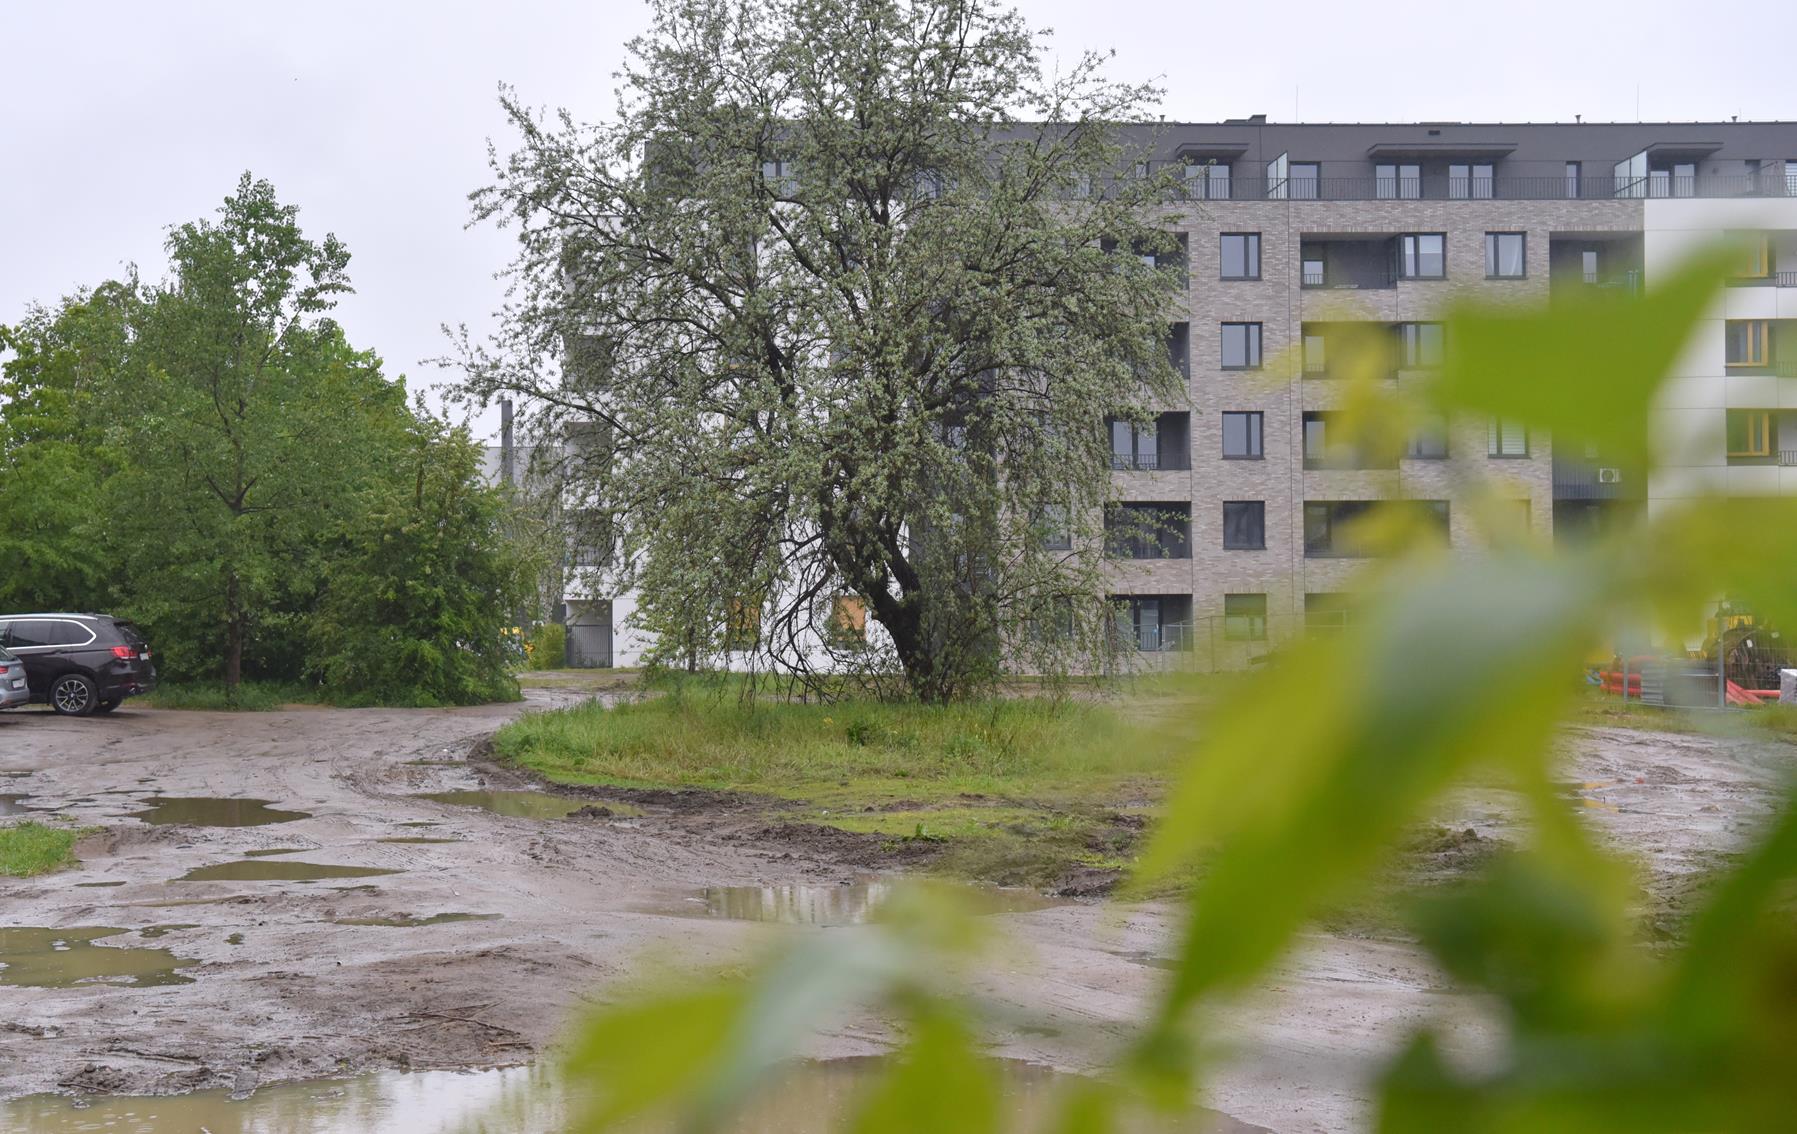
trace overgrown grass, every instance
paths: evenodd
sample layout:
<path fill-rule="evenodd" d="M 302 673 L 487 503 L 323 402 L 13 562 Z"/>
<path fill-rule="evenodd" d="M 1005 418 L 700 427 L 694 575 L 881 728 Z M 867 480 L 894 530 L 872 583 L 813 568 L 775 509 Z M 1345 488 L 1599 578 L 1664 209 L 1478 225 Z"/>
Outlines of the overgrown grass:
<path fill-rule="evenodd" d="M 1633 728 L 1677 733 L 1745 737 L 1774 738 L 1797 742 L 1797 706 L 1773 704 L 1723 710 L 1708 708 L 1682 709 L 1643 704 L 1636 701 L 1622 702 L 1618 696 L 1591 690 L 1579 703 L 1571 719 L 1572 723 L 1591 726 Z"/>
<path fill-rule="evenodd" d="M 1009 883 L 1048 884 L 1078 868 L 1121 869 L 1131 852 L 1141 808 L 1158 797 L 1176 747 L 1147 714 L 1096 700 L 998 699 L 943 707 L 866 701 L 813 704 L 744 701 L 726 692 L 731 686 L 672 683 L 663 696 L 610 708 L 591 705 L 528 715 L 502 728 L 495 739 L 495 753 L 549 779 L 567 783 L 637 787 L 692 787 L 764 794 L 787 805 L 781 816 L 902 841 L 942 843 L 941 865 L 954 873 Z"/>
<path fill-rule="evenodd" d="M 297 682 L 248 681 L 241 683 L 233 696 L 222 681 L 165 683 L 142 699 L 141 704 L 160 709 L 223 711 L 275 711 L 294 704 L 325 705 L 348 708 L 383 707 L 443 707 L 441 703 L 429 698 L 397 701 L 384 701 L 353 690 L 342 690 Z"/>
<path fill-rule="evenodd" d="M 78 829 L 49 826 L 36 821 L 26 821 L 0 827 L 0 874 L 15 877 L 29 877 L 55 870 L 73 860 L 73 845 L 84 832 Z"/>
<path fill-rule="evenodd" d="M 294 703 L 313 704 L 326 703 L 327 698 L 318 687 L 300 683 L 249 681 L 241 683 L 233 696 L 222 681 L 164 683 L 142 699 L 142 703 L 160 709 L 206 710 L 272 711 Z"/>

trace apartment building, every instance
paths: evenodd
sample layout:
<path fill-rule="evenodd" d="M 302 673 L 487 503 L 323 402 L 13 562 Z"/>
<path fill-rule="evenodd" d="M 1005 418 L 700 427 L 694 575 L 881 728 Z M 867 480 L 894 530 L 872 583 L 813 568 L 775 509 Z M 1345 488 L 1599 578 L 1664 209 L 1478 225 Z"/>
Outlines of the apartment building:
<path fill-rule="evenodd" d="M 1126 635 L 1141 653 L 1191 651 L 1218 668 L 1244 664 L 1284 634 L 1346 618 L 1360 553 L 1351 541 L 1352 521 L 1372 500 L 1406 499 L 1459 550 L 1485 541 L 1463 485 L 1491 484 L 1511 518 L 1544 538 L 1577 539 L 1623 513 L 1705 491 L 1797 492 L 1797 123 L 1283 125 L 1257 118 L 1155 127 L 1151 163 L 1172 163 L 1187 189 L 1172 220 L 1184 249 L 1184 316 L 1170 328 L 1170 352 L 1188 380 L 1187 397 L 1163 407 L 1152 427 L 1111 424 L 1114 477 L 1121 500 L 1113 543 L 1115 598 L 1127 612 Z M 1337 346 L 1370 340 L 1390 343 L 1390 383 L 1424 382 L 1445 351 L 1440 311 L 1461 295 L 1504 304 L 1547 302 L 1564 288 L 1644 289 L 1697 245 L 1746 233 L 1755 249 L 1678 364 L 1653 420 L 1662 466 L 1651 479 L 1591 452 L 1556 452 L 1553 438 L 1506 420 L 1426 423 L 1397 460 L 1368 460 L 1330 439 L 1344 394 Z"/>

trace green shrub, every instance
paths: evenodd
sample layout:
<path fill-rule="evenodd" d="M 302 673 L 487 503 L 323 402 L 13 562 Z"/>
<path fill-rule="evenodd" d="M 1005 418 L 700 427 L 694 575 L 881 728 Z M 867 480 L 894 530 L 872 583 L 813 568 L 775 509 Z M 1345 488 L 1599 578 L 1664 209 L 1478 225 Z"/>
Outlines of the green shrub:
<path fill-rule="evenodd" d="M 551 622 L 539 626 L 530 636 L 527 647 L 528 669 L 535 671 L 552 670 L 564 668 L 566 664 L 566 630 L 564 625 Z"/>

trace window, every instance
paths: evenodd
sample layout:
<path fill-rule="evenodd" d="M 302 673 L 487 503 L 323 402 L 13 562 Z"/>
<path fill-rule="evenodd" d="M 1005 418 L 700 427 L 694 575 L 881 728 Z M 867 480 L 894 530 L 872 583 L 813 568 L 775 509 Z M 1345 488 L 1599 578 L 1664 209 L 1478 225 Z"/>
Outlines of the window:
<path fill-rule="evenodd" d="M 1302 337 L 1302 362 L 1304 375 L 1313 376 L 1322 376 L 1327 374 L 1327 360 L 1325 336 L 1321 333 L 1307 332 Z"/>
<path fill-rule="evenodd" d="M 24 620 L 14 620 L 9 626 L 5 644 L 8 648 L 15 649 L 40 647 L 50 645 L 52 640 L 51 625 L 48 621 Z"/>
<path fill-rule="evenodd" d="M 1418 510 L 1418 517 L 1421 523 L 1445 545 L 1449 542 L 1450 532 L 1450 511 L 1449 502 L 1444 500 L 1415 500 L 1404 502 L 1407 506 Z"/>
<path fill-rule="evenodd" d="M 1260 233 L 1223 233 L 1220 238 L 1220 278 L 1227 280 L 1258 280 L 1260 276 Z"/>
<path fill-rule="evenodd" d="M 1130 636 L 1125 645 L 1142 652 L 1159 652 L 1187 649 L 1191 601 L 1189 596 L 1112 596 L 1112 602 L 1121 608 L 1116 613 L 1118 631 Z"/>
<path fill-rule="evenodd" d="M 1168 339 L 1169 364 L 1181 375 L 1190 378 L 1189 362 L 1189 324 L 1184 322 L 1170 324 Z"/>
<path fill-rule="evenodd" d="M 1518 420 L 1492 419 L 1488 427 L 1488 456 L 1495 458 L 1525 458 L 1529 456 L 1528 437 L 1526 425 Z"/>
<path fill-rule="evenodd" d="M 1112 468 L 1116 470 L 1155 470 L 1160 467 L 1158 430 L 1155 424 L 1138 425 L 1126 420 L 1114 420 L 1110 422 Z"/>
<path fill-rule="evenodd" d="M 1764 458 L 1773 455 L 1771 412 L 1763 410 L 1727 410 L 1726 418 L 1727 455 L 1732 458 Z M 15 623 L 15 640 L 17 635 Z"/>
<path fill-rule="evenodd" d="M 1771 250 L 1769 237 L 1762 233 L 1731 233 L 1727 234 L 1742 245 L 1741 260 L 1734 273 L 1737 279 L 1765 279 L 1771 272 Z"/>
<path fill-rule="evenodd" d="M 1260 550 L 1265 548 L 1265 501 L 1224 501 L 1223 506 L 1223 549 L 1228 550 Z"/>
<path fill-rule="evenodd" d="M 1222 454 L 1224 459 L 1264 459 L 1263 432 L 1264 416 L 1262 412 L 1227 411 L 1222 414 Z"/>
<path fill-rule="evenodd" d="M 1429 368 L 1441 365 L 1444 355 L 1444 338 L 1443 325 L 1439 323 L 1402 323 L 1397 325 L 1399 344 L 1399 364 L 1401 368 L 1410 369 Z"/>
<path fill-rule="evenodd" d="M 1320 166 L 1313 162 L 1294 162 L 1289 165 L 1290 198 L 1295 199 L 1317 199 L 1320 180 Z"/>
<path fill-rule="evenodd" d="M 1116 558 L 1139 559 L 1190 559 L 1190 504 L 1129 503 L 1111 506 L 1105 513 L 1107 553 Z"/>
<path fill-rule="evenodd" d="M 1185 191 L 1188 198 L 1197 199 L 1226 200 L 1230 198 L 1230 166 L 1213 162 L 1201 164 L 1189 162 L 1185 166 Z"/>
<path fill-rule="evenodd" d="M 1399 276 L 1406 279 L 1445 279 L 1445 234 L 1435 233 L 1405 234 L 1400 237 L 1400 253 Z"/>
<path fill-rule="evenodd" d="M 1328 422 L 1334 414 L 1323 411 L 1308 411 L 1302 414 L 1302 451 L 1305 468 L 1324 468 L 1330 457 L 1328 439 Z"/>
<path fill-rule="evenodd" d="M 1304 505 L 1304 555 L 1309 558 L 1351 557 L 1364 555 L 1348 537 L 1353 526 L 1372 505 L 1366 501 L 1306 501 Z"/>
<path fill-rule="evenodd" d="M 1566 196 L 1570 199 L 1578 199 L 1581 195 L 1581 164 L 1576 161 L 1568 161 L 1565 166 L 1565 176 Z"/>
<path fill-rule="evenodd" d="M 1597 284 L 1600 279 L 1600 259 L 1598 250 L 1586 249 L 1581 252 L 1582 282 L 1591 286 Z"/>
<path fill-rule="evenodd" d="M 1449 165 L 1448 187 L 1450 199 L 1490 199 L 1493 195 L 1493 167 L 1490 163 L 1474 164 L 1457 164 Z"/>
<path fill-rule="evenodd" d="M 1301 286 L 1308 288 L 1324 287 L 1327 283 L 1326 261 L 1319 258 L 1306 258 L 1301 261 Z"/>
<path fill-rule="evenodd" d="M 761 170 L 763 179 L 777 195 L 791 196 L 798 188 L 797 166 L 794 161 L 774 159 L 761 162 Z"/>
<path fill-rule="evenodd" d="M 1420 424 L 1409 440 L 1405 454 L 1407 458 L 1439 460 L 1448 458 L 1448 431 L 1445 419 L 1439 416 L 1432 416 Z"/>
<path fill-rule="evenodd" d="M 1764 366 L 1768 364 L 1768 353 L 1769 323 L 1765 320 L 1728 320 L 1725 326 L 1726 364 L 1730 366 Z"/>
<path fill-rule="evenodd" d="M 1380 164 L 1375 167 L 1375 186 L 1377 199 L 1418 199 L 1421 195 L 1421 177 L 1420 166 L 1415 164 Z"/>
<path fill-rule="evenodd" d="M 1052 551 L 1070 551 L 1072 547 L 1072 535 L 1066 506 L 1051 504 L 1041 510 L 1037 522 L 1037 528 L 1042 533 L 1042 549 Z"/>
<path fill-rule="evenodd" d="M 1075 198 L 1082 199 L 1091 197 L 1092 181 L 1089 173 L 1080 173 L 1077 178 L 1072 188 L 1072 193 Z"/>
<path fill-rule="evenodd" d="M 1351 595 L 1339 592 L 1314 592 L 1305 594 L 1305 626 L 1308 631 L 1342 631 L 1348 626 Z"/>
<path fill-rule="evenodd" d="M 1267 599 L 1264 593 L 1249 594 L 1225 594 L 1224 599 L 1224 638 L 1231 641 L 1264 641 L 1267 636 Z"/>
<path fill-rule="evenodd" d="M 1226 370 L 1259 369 L 1261 365 L 1262 349 L 1262 325 L 1258 323 L 1222 323 L 1221 328 L 1221 367 Z"/>
<path fill-rule="evenodd" d="M 1519 232 L 1488 232 L 1485 236 L 1486 277 L 1503 279 L 1524 278 L 1526 274 L 1526 235 Z"/>

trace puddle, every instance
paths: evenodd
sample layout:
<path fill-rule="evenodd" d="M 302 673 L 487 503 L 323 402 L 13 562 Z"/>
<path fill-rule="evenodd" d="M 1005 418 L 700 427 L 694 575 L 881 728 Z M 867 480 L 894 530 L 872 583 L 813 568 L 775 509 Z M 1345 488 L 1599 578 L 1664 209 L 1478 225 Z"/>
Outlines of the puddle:
<path fill-rule="evenodd" d="M 423 828 L 432 827 L 440 825 L 440 821 L 434 820 L 420 820 L 416 821 L 402 821 L 396 825 L 408 828 Z"/>
<path fill-rule="evenodd" d="M 105 927 L 46 928 L 40 927 L 0 927 L 0 985 L 39 987 L 68 987 L 85 984 L 104 984 L 145 987 L 192 983 L 193 978 L 180 974 L 176 969 L 199 962 L 178 957 L 167 949 L 95 945 L 98 940 L 131 932 L 125 929 Z"/>
<path fill-rule="evenodd" d="M 1168 970 L 1176 970 L 1180 963 L 1177 958 L 1164 956 L 1145 951 L 1113 951 L 1112 955 L 1138 965 Z"/>
<path fill-rule="evenodd" d="M 137 931 L 138 937 L 146 939 L 157 939 L 171 932 L 199 928 L 197 923 L 173 923 L 148 926 Z"/>
<path fill-rule="evenodd" d="M 275 810 L 269 806 L 270 800 L 205 797 L 157 797 L 144 800 L 149 810 L 132 813 L 125 817 L 140 819 L 152 825 L 190 825 L 216 827 L 246 827 L 288 822 L 311 817 L 309 812 Z"/>
<path fill-rule="evenodd" d="M 354 878 L 393 874 L 401 871 L 392 869 L 261 859 L 250 859 L 215 864 L 194 869 L 174 880 L 178 882 L 187 881 L 309 881 L 333 878 Z"/>
<path fill-rule="evenodd" d="M 34 807 L 24 805 L 22 801 L 32 797 L 25 794 L 0 794 L 0 816 L 11 816 L 39 814 L 50 809 Z"/>
<path fill-rule="evenodd" d="M 865 922 L 894 889 L 894 882 L 872 880 L 843 885 L 802 885 L 711 887 L 672 912 L 738 920 L 824 926 L 850 925 Z M 1046 897 L 1033 891 L 969 885 L 961 888 L 972 900 L 977 914 L 1030 912 L 1066 904 L 1063 900 Z"/>
<path fill-rule="evenodd" d="M 454 922 L 499 920 L 503 915 L 497 914 L 481 914 L 461 912 L 449 912 L 422 917 L 406 916 L 380 917 L 356 917 L 331 919 L 333 924 L 348 926 L 389 927 L 420 927 Z"/>
<path fill-rule="evenodd" d="M 235 946 L 243 943 L 245 935 L 241 932 L 235 932 L 226 937 L 226 944 Z"/>
<path fill-rule="evenodd" d="M 211 1134 L 268 1134 L 302 1130 L 312 1134 L 467 1134 L 471 1131 L 503 1131 L 507 1134 L 554 1134 L 574 1127 L 582 1105 L 592 1097 L 588 1088 L 564 1082 L 546 1067 L 528 1066 L 469 1072 L 384 1072 L 352 1079 L 267 1087 L 235 1102 L 225 1090 L 159 1097 L 88 1097 L 79 1110 L 67 1097 L 42 1094 L 0 1103 L 0 1129 L 60 1134 L 97 1130 L 144 1134 L 206 1130 Z M 845 1128 L 883 1064 L 876 1058 L 796 1064 L 780 1082 L 761 1092 L 744 1114 L 720 1128 L 733 1134 L 819 1134 Z M 1029 1064 L 1002 1063 L 1005 1129 L 1023 1132 L 1047 1132 L 1062 1091 L 1082 1081 Z M 1131 1131 L 1211 1130 L 1212 1134 L 1248 1134 L 1260 1130 L 1208 1111 L 1211 1122 L 1190 1115 L 1181 1124 L 1129 1124 Z M 657 1126 L 631 1126 L 631 1130 L 662 1130 Z"/>
<path fill-rule="evenodd" d="M 544 792 L 524 790 L 512 791 L 464 790 L 423 794 L 422 798 L 445 804 L 477 807 L 508 817 L 542 820 L 563 819 L 587 805 L 587 801 L 564 797 Z"/>
<path fill-rule="evenodd" d="M 126 884 L 122 879 L 115 881 L 98 881 L 80 882 L 75 884 L 76 887 L 85 888 L 105 888 L 122 886 Z"/>
<path fill-rule="evenodd" d="M 283 847 L 279 848 L 257 849 L 243 852 L 245 857 L 256 858 L 275 856 L 310 851 L 318 848 Z"/>
<path fill-rule="evenodd" d="M 405 837 L 385 837 L 375 840 L 380 843 L 389 844 L 420 845 L 432 845 L 458 843 L 465 840 L 456 838 L 415 836 L 407 836 Z"/>

